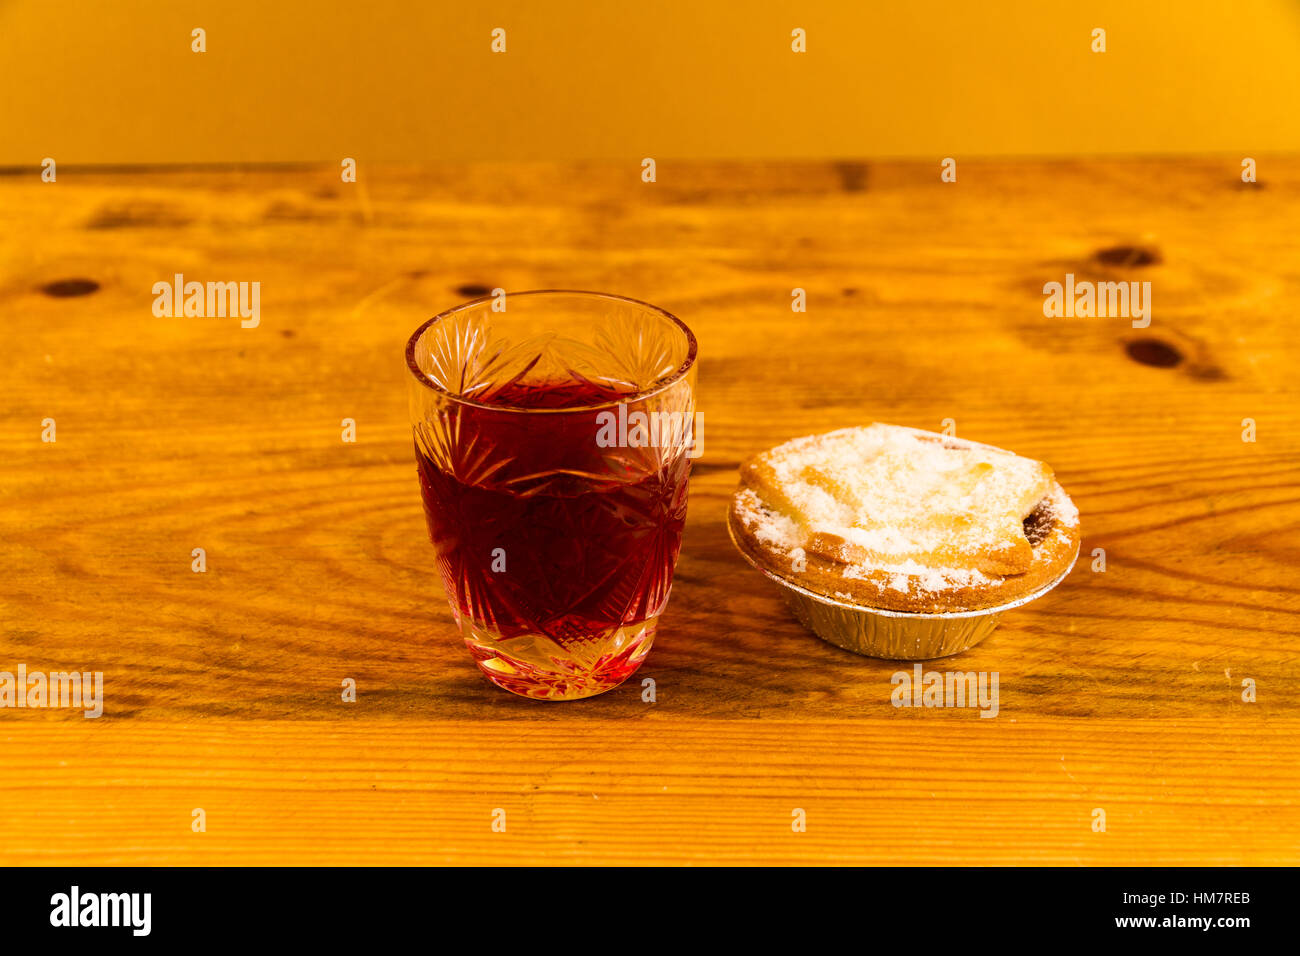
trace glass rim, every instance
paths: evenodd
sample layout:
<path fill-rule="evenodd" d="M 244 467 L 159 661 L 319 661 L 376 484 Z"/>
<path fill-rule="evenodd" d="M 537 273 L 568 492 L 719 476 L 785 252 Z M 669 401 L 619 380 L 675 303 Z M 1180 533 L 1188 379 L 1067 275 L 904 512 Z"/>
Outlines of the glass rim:
<path fill-rule="evenodd" d="M 672 387 L 685 378 L 697 358 L 698 344 L 694 333 L 681 319 L 661 307 L 633 298 L 610 293 L 568 289 L 535 289 L 505 293 L 507 299 L 523 296 L 550 296 L 561 295 L 585 297 L 595 300 L 607 300 L 635 306 L 667 319 L 686 336 L 688 353 L 682 363 L 665 379 L 648 388 L 595 404 L 555 408 L 543 408 L 480 402 L 450 392 L 438 384 L 419 367 L 415 354 L 417 344 L 427 330 L 437 323 L 457 314 L 491 301 L 495 297 L 490 294 L 472 299 L 439 313 L 421 324 L 408 339 L 405 351 L 407 367 L 420 384 L 456 403 L 485 410 L 528 414 L 585 412 L 614 407 L 624 403 L 644 400 Z"/>

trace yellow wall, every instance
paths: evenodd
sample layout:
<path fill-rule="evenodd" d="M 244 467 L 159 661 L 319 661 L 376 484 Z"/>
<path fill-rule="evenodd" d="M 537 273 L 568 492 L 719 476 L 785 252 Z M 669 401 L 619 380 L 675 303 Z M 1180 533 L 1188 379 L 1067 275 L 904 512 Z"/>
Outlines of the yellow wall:
<path fill-rule="evenodd" d="M 1293 0 L 1070 2 L 1066 0 L 750 2 L 712 0 L 371 2 L 132 0 L 0 0 L 0 165 L 37 164 L 47 155 L 62 163 L 453 158 L 943 156 L 991 154 L 1204 153 L 1255 155 L 1300 149 L 1300 4 Z M 190 52 L 190 29 L 206 27 L 208 53 Z M 490 29 L 507 29 L 507 54 L 490 53 Z M 790 53 L 790 30 L 807 29 L 808 53 Z M 1089 52 L 1093 27 L 1106 27 L 1108 53 Z"/>

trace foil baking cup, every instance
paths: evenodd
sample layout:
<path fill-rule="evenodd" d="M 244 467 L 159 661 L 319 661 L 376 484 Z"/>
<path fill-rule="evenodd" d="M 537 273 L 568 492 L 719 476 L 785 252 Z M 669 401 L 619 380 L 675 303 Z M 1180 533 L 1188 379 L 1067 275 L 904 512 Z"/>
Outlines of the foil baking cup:
<path fill-rule="evenodd" d="M 734 544 L 748 563 L 781 587 L 787 603 L 798 620 L 821 639 L 856 654 L 879 659 L 915 661 L 952 656 L 975 646 L 995 630 L 1003 612 L 1026 604 L 1049 592 L 1068 576 L 1079 556 L 1077 547 L 1065 570 L 1055 579 L 1033 593 L 1008 603 L 984 609 L 944 613 L 912 613 L 870 608 L 847 603 L 813 592 L 794 584 L 756 563 L 737 541 L 729 519 L 728 530 Z"/>

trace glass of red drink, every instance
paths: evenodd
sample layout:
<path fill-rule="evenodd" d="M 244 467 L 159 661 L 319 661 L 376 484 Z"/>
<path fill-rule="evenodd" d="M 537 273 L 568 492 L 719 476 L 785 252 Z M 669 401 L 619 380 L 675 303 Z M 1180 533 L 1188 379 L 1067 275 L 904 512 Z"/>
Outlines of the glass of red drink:
<path fill-rule="evenodd" d="M 413 333 L 406 348 L 416 458 L 427 523 L 442 580 L 462 636 L 482 672 L 496 685 L 525 697 L 554 700 L 585 698 L 618 686 L 640 666 L 650 648 L 671 587 L 685 520 L 690 462 L 699 455 L 701 432 L 694 406 L 696 339 L 682 321 L 656 306 L 614 295 L 570 291 L 534 291 L 491 296 L 458 306 L 428 321 Z"/>

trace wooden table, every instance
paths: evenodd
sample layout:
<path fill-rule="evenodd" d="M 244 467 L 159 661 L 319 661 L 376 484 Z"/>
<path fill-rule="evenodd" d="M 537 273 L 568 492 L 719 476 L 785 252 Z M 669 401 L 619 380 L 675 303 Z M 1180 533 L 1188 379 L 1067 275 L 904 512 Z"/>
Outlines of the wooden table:
<path fill-rule="evenodd" d="M 1300 162 L 1262 162 L 1259 185 L 1241 184 L 1238 159 L 1069 163 L 961 162 L 958 183 L 940 183 L 938 163 L 659 164 L 657 184 L 641 183 L 639 157 L 620 165 L 361 168 L 358 184 L 341 183 L 337 167 L 61 170 L 50 185 L 32 168 L 0 175 L 0 301 L 6 352 L 0 382 L 0 669 L 104 671 L 106 711 L 97 721 L 68 710 L 0 710 L 0 863 L 129 864 L 540 862 L 1222 864 L 1299 863 L 1300 370 Z M 401 351 L 410 330 L 437 310 L 495 287 L 611 290 L 664 305 L 696 329 L 705 432 L 674 595 L 643 675 L 657 681 L 657 702 L 643 703 L 638 683 L 588 701 L 549 705 L 508 696 L 481 679 L 458 640 L 433 570 L 414 475 Z M 856 657 L 812 638 L 730 546 L 723 514 L 742 457 L 792 436 L 876 419 L 936 430 L 950 417 L 958 434 L 1049 461 L 1083 513 L 1084 557 L 1051 596 L 1010 614 L 987 642 L 940 668 L 999 672 L 1000 712 L 895 709 L 889 702 L 895 664 Z M 1043 284 L 1075 279 L 1152 282 L 1153 319 L 1146 330 L 1123 318 L 1045 318 Z M 153 316 L 154 282 L 186 279 L 261 282 L 261 322 Z M 792 289 L 806 289 L 807 313 L 791 312 Z M 206 549 L 207 572 L 192 571 L 193 548 Z M 341 701 L 343 679 L 357 681 L 356 703 Z M 345 418 L 356 420 L 356 442 L 340 439 Z"/>

